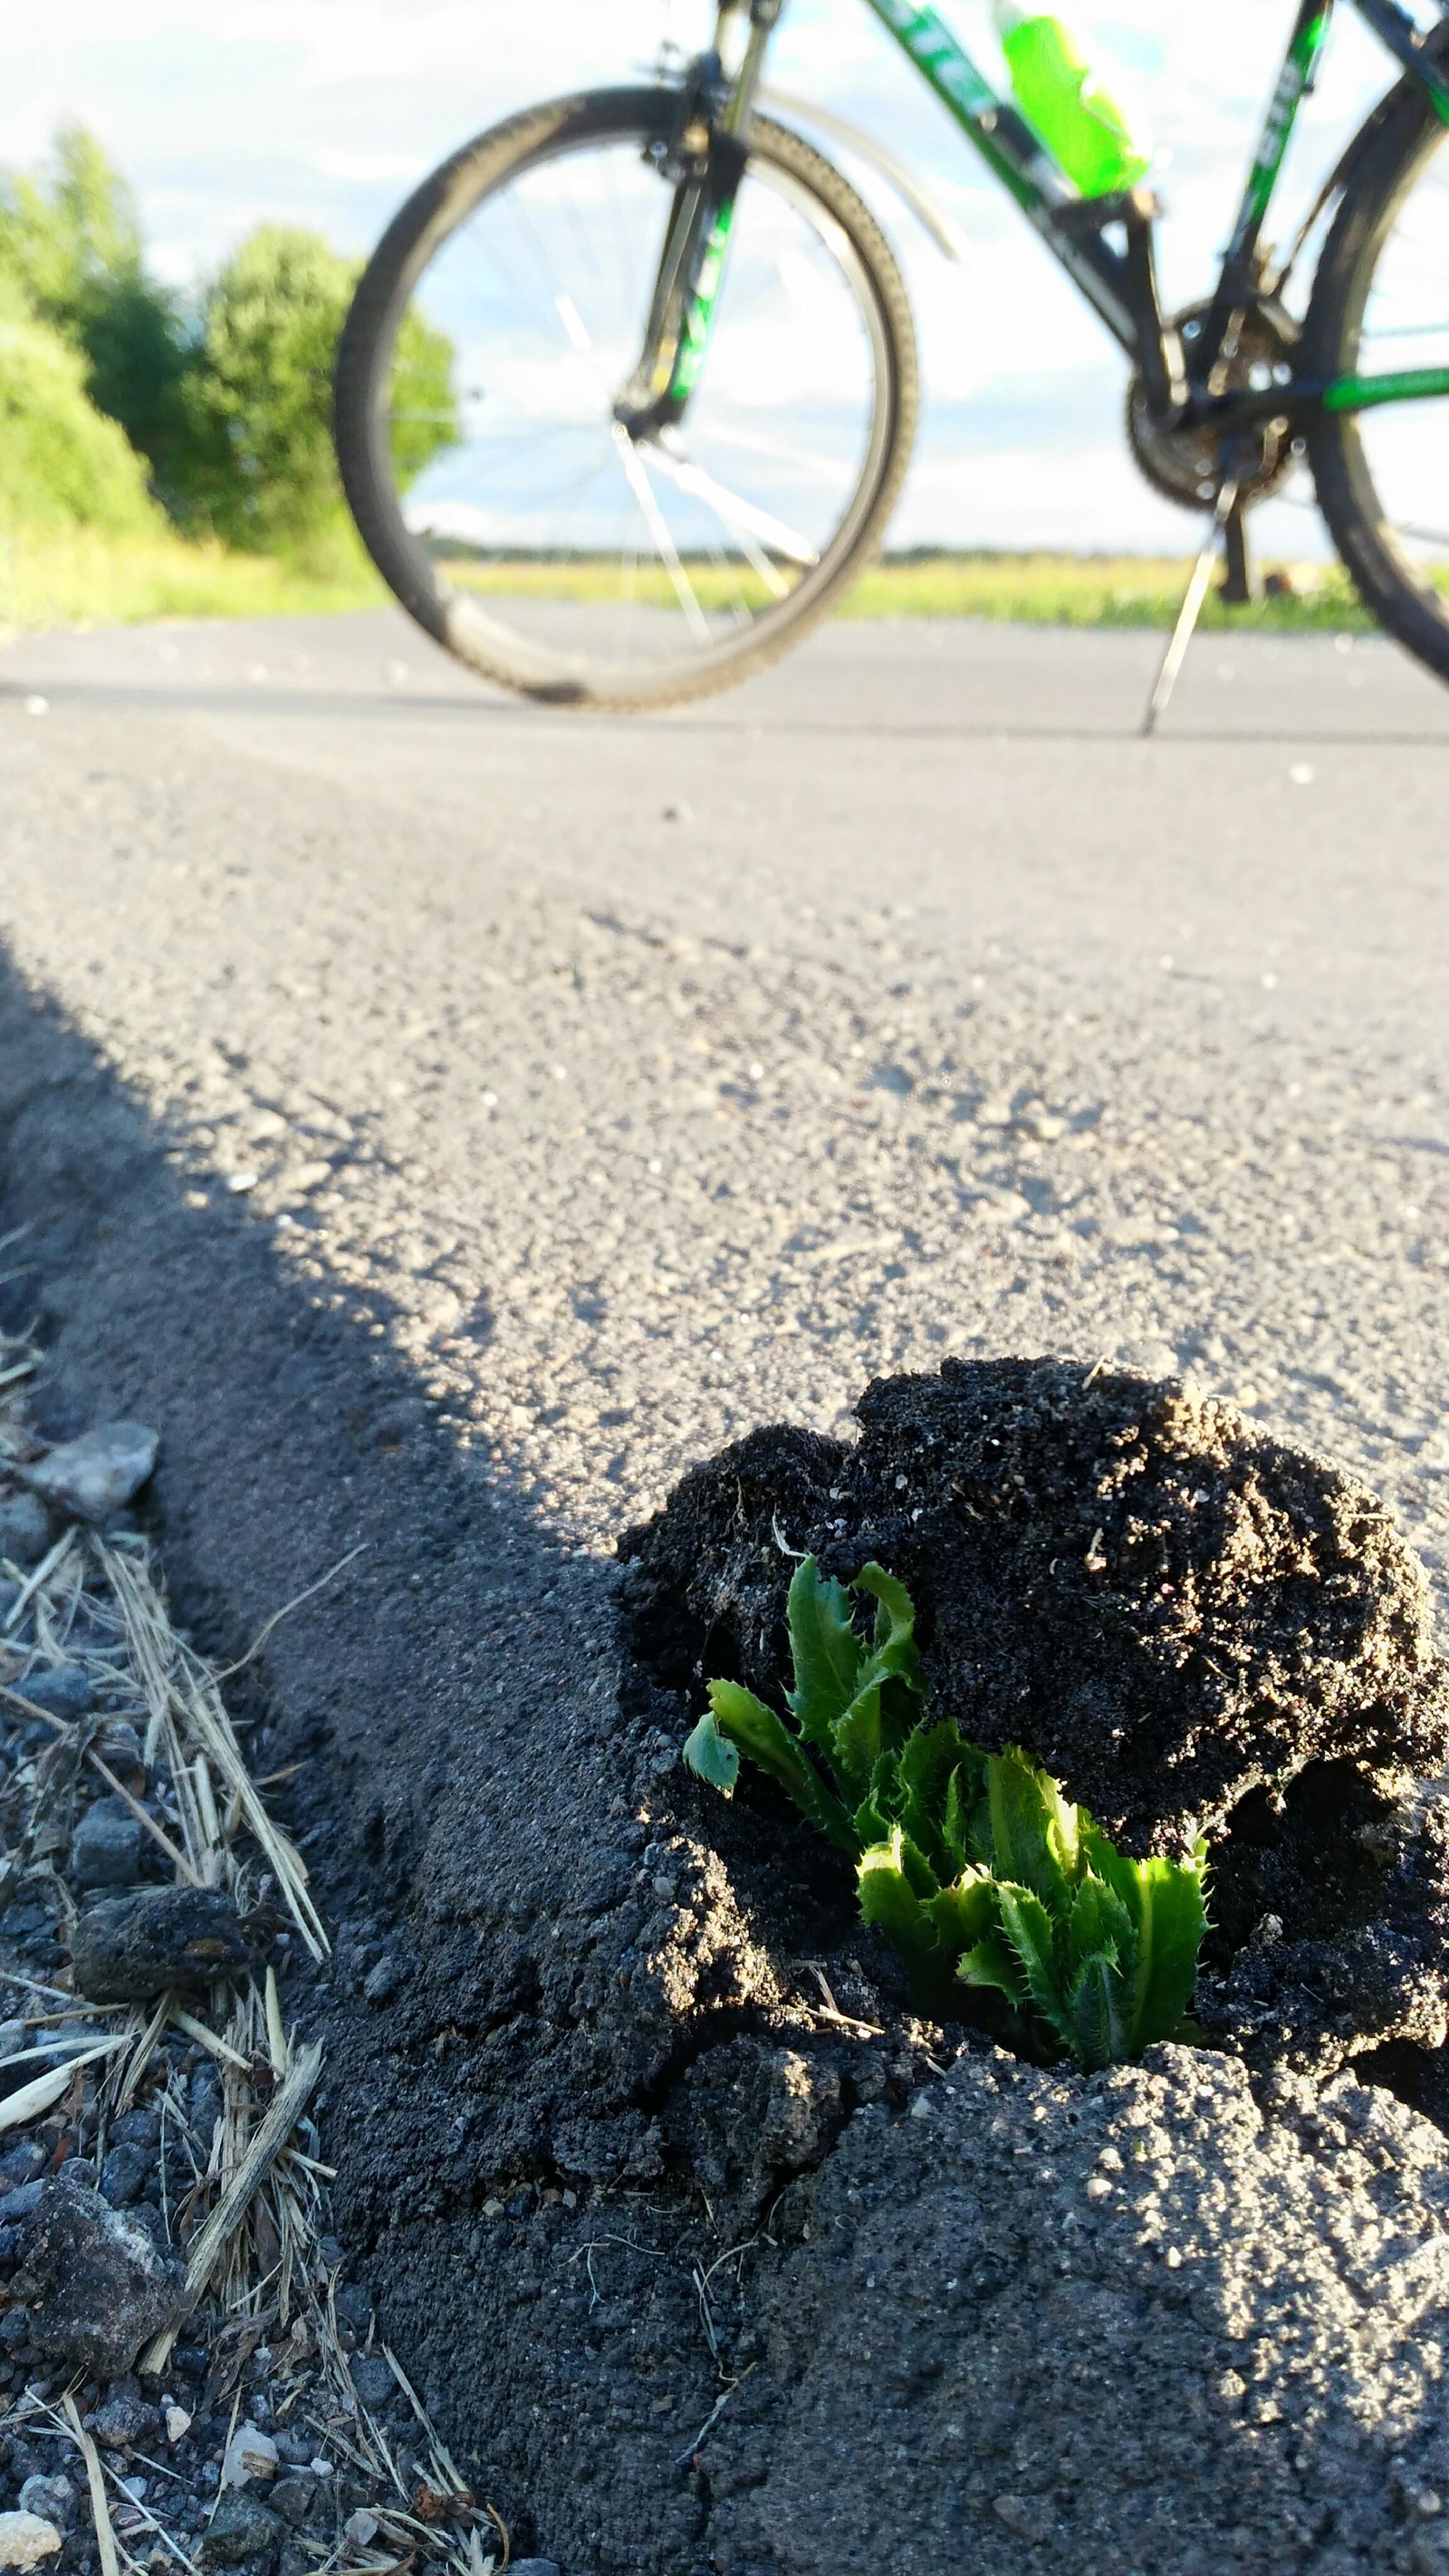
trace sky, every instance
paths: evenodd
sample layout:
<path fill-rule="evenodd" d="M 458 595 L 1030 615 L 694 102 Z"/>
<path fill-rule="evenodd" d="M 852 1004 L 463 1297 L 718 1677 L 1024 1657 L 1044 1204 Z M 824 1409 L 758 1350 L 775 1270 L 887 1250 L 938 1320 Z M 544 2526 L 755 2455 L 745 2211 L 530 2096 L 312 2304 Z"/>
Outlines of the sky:
<path fill-rule="evenodd" d="M 514 108 L 577 86 L 632 77 L 656 59 L 661 41 L 697 45 L 711 21 L 700 0 L 264 0 L 57 0 L 51 8 L 0 11 L 0 164 L 33 166 L 59 123 L 78 117 L 94 130 L 137 190 L 155 267 L 179 285 L 200 280 L 251 226 L 264 219 L 312 225 L 350 253 L 368 251 L 402 198 L 451 148 Z M 874 204 L 908 273 L 920 333 L 926 400 L 920 441 L 891 541 L 1182 551 L 1193 525 L 1142 485 L 1121 444 L 1124 361 L 861 0 L 790 0 L 768 72 L 773 86 L 850 118 L 910 164 L 970 245 L 962 265 L 948 264 L 885 185 L 833 141 L 829 147 Z M 1292 23 L 1292 0 L 1118 0 L 1108 8 L 1071 0 L 1063 10 L 1093 61 L 1163 156 L 1156 180 L 1169 205 L 1162 262 L 1168 299 L 1184 303 L 1208 287 Z M 1388 86 L 1392 66 L 1348 8 L 1342 9 L 1321 87 L 1302 118 L 1284 210 L 1306 201 L 1367 106 Z M 999 69 L 985 0 L 941 0 L 943 12 L 987 70 Z M 1284 551 L 1311 550 L 1290 528 Z"/>

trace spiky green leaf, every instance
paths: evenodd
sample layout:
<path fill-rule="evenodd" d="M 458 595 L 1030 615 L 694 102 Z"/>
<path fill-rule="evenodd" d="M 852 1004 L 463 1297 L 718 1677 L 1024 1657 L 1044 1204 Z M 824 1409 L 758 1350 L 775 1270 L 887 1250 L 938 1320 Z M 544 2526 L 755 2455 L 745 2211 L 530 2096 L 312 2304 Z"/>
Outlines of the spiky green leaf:
<path fill-rule="evenodd" d="M 718 1679 L 709 1684 L 711 1709 L 719 1731 L 769 1773 L 827 1838 L 854 1857 L 860 1848 L 848 1813 L 826 1787 L 805 1752 L 779 1716 L 742 1685 Z"/>
<path fill-rule="evenodd" d="M 1055 1948 L 1053 1920 L 1046 1906 L 1031 1887 L 1002 1882 L 999 1889 L 1003 1933 L 1020 1963 L 1032 2004 L 1061 2043 L 1072 2049 L 1075 2036 L 1069 2005 L 1060 1977 Z"/>
<path fill-rule="evenodd" d="M 992 1864 L 997 1875 L 1031 1890 L 1056 1920 L 1064 1917 L 1070 1904 L 1070 1886 L 1063 1860 L 1060 1812 L 1063 1805 L 1057 1785 L 1036 1769 L 1019 1749 L 1012 1747 L 988 1760 L 986 1767 L 992 1841 Z"/>
<path fill-rule="evenodd" d="M 884 1932 L 917 1973 L 938 1973 L 942 1962 L 937 1934 L 911 1876 L 910 1860 L 901 1831 L 897 1827 L 887 1842 L 870 1847 L 859 1856 L 857 1873 L 861 1912 L 866 1922 Z"/>
<path fill-rule="evenodd" d="M 987 1872 L 969 1870 L 927 1900 L 925 1909 L 944 1949 L 953 1955 L 973 1949 L 977 1943 L 1000 1930 L 999 1888 Z"/>
<path fill-rule="evenodd" d="M 905 1587 L 872 1560 L 856 1575 L 854 1588 L 874 1596 L 878 1605 L 870 1660 L 872 1671 L 882 1677 L 889 1675 L 918 1692 L 923 1688 L 919 1676 L 919 1657 L 914 1634 L 915 1608 Z"/>
<path fill-rule="evenodd" d="M 957 1965 L 957 1976 L 968 1985 L 1000 1992 L 1019 2010 L 1027 2000 L 1026 1982 L 1017 1955 L 1000 1932 L 991 1932 L 961 1957 Z"/>
<path fill-rule="evenodd" d="M 964 1866 L 964 1853 L 958 1856 L 948 1841 L 944 1828 L 954 1774 L 967 1762 L 968 1750 L 952 1724 L 944 1723 L 933 1727 L 917 1726 L 901 1750 L 897 1766 L 901 1794 L 900 1819 L 910 1835 L 931 1860 L 942 1883 L 948 1882 Z"/>
<path fill-rule="evenodd" d="M 948 1781 L 941 1828 L 943 1842 L 955 1871 L 962 1872 L 970 1865 L 972 1855 L 968 1847 L 968 1818 L 975 1799 L 974 1791 L 966 1789 L 967 1766 L 964 1760 L 953 1772 Z M 984 1777 L 984 1767 L 974 1749 L 962 1745 L 963 1755 L 970 1752 L 973 1757 L 976 1778 Z"/>
<path fill-rule="evenodd" d="M 865 1653 L 852 1625 L 847 1593 L 836 1580 L 821 1578 L 815 1557 L 809 1556 L 797 1568 L 789 1589 L 786 1611 L 795 1682 L 786 1699 L 804 1737 L 828 1753 L 834 1728 L 860 1689 Z"/>
<path fill-rule="evenodd" d="M 1126 2007 L 1127 1985 L 1112 1951 L 1087 1954 L 1077 1971 L 1067 1997 L 1072 2035 L 1069 2045 L 1081 2064 L 1094 2072 L 1129 2055 Z"/>
<path fill-rule="evenodd" d="M 881 1686 L 878 1680 L 864 1687 L 830 1730 L 829 1756 L 846 1800 L 864 1796 L 875 1781 L 883 1752 L 882 1731 Z"/>
<path fill-rule="evenodd" d="M 1130 1980 L 1126 2054 L 1135 2056 L 1154 2043 L 1174 2036 L 1196 1991 L 1199 1952 L 1206 1928 L 1205 1888 L 1207 1847 L 1200 1841 L 1185 1864 L 1160 1856 L 1135 1864 L 1142 1892 L 1142 1911 L 1137 1933 L 1137 1953 Z"/>
<path fill-rule="evenodd" d="M 1109 1956 L 1114 1965 L 1123 1970 L 1129 1969 L 1136 1956 L 1136 1927 L 1130 1914 L 1112 1889 L 1098 1876 L 1088 1871 L 1075 1892 L 1065 1926 L 1064 1951 L 1068 1974 L 1089 1957 L 1100 1954 Z"/>
<path fill-rule="evenodd" d="M 712 1710 L 702 1717 L 685 1742 L 682 1754 L 686 1765 L 696 1776 L 728 1798 L 732 1796 L 738 1777 L 740 1757 L 737 1746 L 722 1734 Z"/>

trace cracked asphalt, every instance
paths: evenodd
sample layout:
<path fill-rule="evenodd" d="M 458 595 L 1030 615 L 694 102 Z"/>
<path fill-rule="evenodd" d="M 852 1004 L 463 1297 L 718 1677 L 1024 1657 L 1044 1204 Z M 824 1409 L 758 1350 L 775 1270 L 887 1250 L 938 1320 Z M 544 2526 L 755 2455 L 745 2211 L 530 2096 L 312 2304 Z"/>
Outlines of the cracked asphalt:
<path fill-rule="evenodd" d="M 0 934 L 16 969 L 116 1071 L 162 1140 L 183 1205 L 266 1235 L 270 1255 L 313 1301 L 368 1314 L 352 1366 L 385 1341 L 415 1407 L 570 1549 L 597 1555 L 696 1458 L 766 1418 L 839 1428 L 871 1375 L 960 1354 L 1060 1351 L 1188 1370 L 1267 1424 L 1365 1471 L 1388 1496 L 1442 1584 L 1449 1575 L 1449 1021 L 1445 1009 L 1449 697 L 1385 644 L 1214 636 L 1200 641 L 1163 737 L 1134 738 L 1156 639 L 944 625 L 835 625 L 774 674 L 679 717 L 593 721 L 531 710 L 488 693 L 389 610 L 341 619 L 17 638 L 0 647 Z M 181 1335 L 152 1370 L 159 1403 L 204 1402 Z"/>

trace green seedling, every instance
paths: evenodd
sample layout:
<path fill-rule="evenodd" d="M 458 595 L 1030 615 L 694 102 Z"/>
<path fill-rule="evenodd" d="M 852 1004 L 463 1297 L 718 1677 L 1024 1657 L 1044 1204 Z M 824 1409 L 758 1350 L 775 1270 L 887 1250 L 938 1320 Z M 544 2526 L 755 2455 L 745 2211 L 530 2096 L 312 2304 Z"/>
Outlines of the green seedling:
<path fill-rule="evenodd" d="M 783 1717 L 737 1682 L 712 1681 L 709 1707 L 683 1748 L 690 1769 L 726 1796 L 733 1794 L 743 1753 L 771 1775 L 823 1835 L 855 1862 L 862 1914 L 901 1951 L 922 2009 L 946 2012 L 954 1978 L 1000 1995 L 1013 2035 L 1036 2055 L 1069 2054 L 1089 2069 L 1136 2056 L 1156 2041 L 1193 2035 L 1186 2022 L 1205 1928 L 1206 1845 L 1198 1841 L 1187 1861 L 1130 1859 L 1018 1748 L 991 1755 L 964 1741 L 950 1723 L 925 1723 L 912 1602 L 903 1585 L 870 1563 L 850 1587 L 876 1602 L 870 1641 L 855 1630 L 848 1591 L 806 1558 L 792 1580 L 787 1611 L 794 1680 Z"/>

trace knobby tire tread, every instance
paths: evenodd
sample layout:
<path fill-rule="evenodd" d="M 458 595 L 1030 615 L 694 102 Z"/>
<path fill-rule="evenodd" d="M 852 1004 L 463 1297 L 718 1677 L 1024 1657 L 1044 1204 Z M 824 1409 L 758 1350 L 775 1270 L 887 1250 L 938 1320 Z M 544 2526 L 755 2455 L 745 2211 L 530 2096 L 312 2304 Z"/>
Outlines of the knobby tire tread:
<path fill-rule="evenodd" d="M 450 232 L 520 164 L 559 142 L 668 131 L 672 97 L 654 86 L 580 93 L 521 112 L 463 145 L 424 182 L 391 222 L 361 277 L 339 345 L 334 394 L 334 432 L 344 492 L 366 550 L 404 608 L 436 640 L 493 682 L 547 702 L 561 694 L 510 675 L 503 662 L 460 649 L 435 586 L 421 577 L 416 553 L 400 536 L 400 521 L 373 386 L 382 351 L 390 353 L 394 324 L 426 263 Z M 874 494 L 848 557 L 794 609 L 788 603 L 732 656 L 629 693 L 568 694 L 567 704 L 606 713 L 685 703 L 738 684 L 795 647 L 871 563 L 880 549 L 909 463 L 920 400 L 915 329 L 904 282 L 880 227 L 850 183 L 802 137 L 762 115 L 755 116 L 751 154 L 775 162 L 814 193 L 851 240 L 878 306 L 889 354 L 888 434 Z"/>
<path fill-rule="evenodd" d="M 1351 172 L 1319 264 L 1300 351 L 1300 364 L 1305 375 L 1329 379 L 1352 369 L 1348 351 L 1366 283 L 1405 186 L 1427 146 L 1446 132 L 1428 98 L 1407 82 L 1379 110 L 1364 134 L 1364 149 Z M 1309 455 L 1322 515 L 1363 601 L 1382 627 L 1437 676 L 1449 683 L 1449 604 L 1420 581 L 1397 549 L 1380 507 L 1354 415 L 1322 414 L 1308 436 Z"/>

